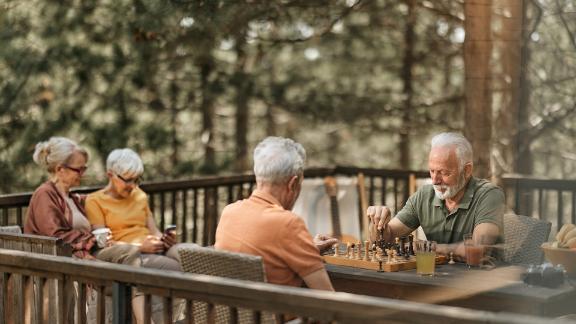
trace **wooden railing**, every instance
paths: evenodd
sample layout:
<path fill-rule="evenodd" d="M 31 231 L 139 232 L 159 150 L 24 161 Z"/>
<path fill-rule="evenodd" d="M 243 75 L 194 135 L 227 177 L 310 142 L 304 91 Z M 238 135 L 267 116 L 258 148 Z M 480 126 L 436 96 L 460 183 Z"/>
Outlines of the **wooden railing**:
<path fill-rule="evenodd" d="M 24 306 L 36 302 L 31 318 L 34 323 L 41 322 L 45 311 L 56 312 L 57 323 L 69 323 L 73 321 L 70 309 L 64 306 L 66 300 L 76 299 L 77 323 L 86 323 L 85 297 L 88 286 L 99 291 L 99 296 L 97 304 L 97 323 L 104 323 L 105 313 L 112 311 L 114 323 L 131 323 L 130 317 L 125 306 L 130 304 L 129 295 L 134 288 L 145 294 L 145 320 L 151 315 L 151 295 L 160 296 L 164 302 L 163 323 L 173 323 L 172 305 L 180 299 L 185 299 L 185 323 L 193 323 L 193 318 L 198 315 L 193 306 L 200 301 L 208 303 L 207 312 L 200 315 L 210 323 L 212 309 L 217 305 L 229 305 L 232 320 L 240 307 L 258 314 L 263 311 L 279 314 L 290 314 L 321 323 L 518 323 L 555 323 L 552 319 L 505 313 L 494 313 L 447 306 L 434 305 L 348 294 L 296 288 L 201 275 L 139 268 L 102 262 L 79 260 L 63 257 L 48 256 L 32 253 L 0 249 L 0 262 L 2 302 L 0 317 L 2 323 L 14 318 L 20 324 L 26 316 Z M 43 285 L 52 280 L 60 287 L 76 285 L 77 296 L 73 299 L 74 289 L 62 289 L 62 295 L 58 296 L 58 307 L 54 309 L 42 309 Z M 104 292 L 107 287 L 112 289 L 113 298 L 112 309 L 105 309 Z M 13 279 L 18 279 L 27 284 L 12 287 L 14 293 L 6 294 Z"/>
<path fill-rule="evenodd" d="M 149 194 L 151 207 L 160 227 L 173 223 L 178 226 L 182 241 L 208 245 L 213 244 L 216 226 L 220 212 L 225 205 L 242 198 L 248 197 L 256 184 L 253 174 L 205 177 L 190 180 L 182 180 L 162 182 L 146 182 L 140 186 Z M 507 206 L 518 214 L 552 221 L 552 234 L 563 224 L 568 222 L 576 223 L 576 180 L 538 179 L 515 175 L 510 175 L 502 178 L 507 198 Z M 376 169 L 337 166 L 333 168 L 322 168 L 306 169 L 305 178 L 316 178 L 328 176 L 336 176 L 357 177 L 360 173 L 364 175 L 368 205 L 379 204 L 390 206 L 397 211 L 403 206 L 410 193 L 415 181 L 429 178 L 428 172 L 420 171 Z M 0 196 L 0 226 L 16 224 L 22 227 L 31 193 L 19 193 Z M 90 193 L 99 187 L 89 187 L 76 190 L 81 193 Z"/>
<path fill-rule="evenodd" d="M 576 223 L 576 180 L 560 179 L 545 179 L 519 175 L 508 175 L 503 178 L 504 187 L 506 191 L 507 204 L 515 213 L 549 221 L 552 223 L 552 233 L 555 233 L 564 223 Z"/>
<path fill-rule="evenodd" d="M 251 174 L 244 175 L 204 177 L 191 180 L 183 180 L 164 182 L 145 182 L 140 187 L 149 194 L 151 208 L 161 229 L 167 224 L 176 224 L 183 242 L 194 242 L 205 246 L 213 244 L 216 226 L 220 212 L 225 205 L 235 201 L 249 196 L 255 185 L 255 177 Z M 356 177 L 361 172 L 365 177 L 367 196 L 369 204 L 385 204 L 399 210 L 409 196 L 410 190 L 410 182 L 417 178 L 426 178 L 428 173 L 402 170 L 392 170 L 346 167 L 337 167 L 333 168 L 324 168 L 306 169 L 305 178 L 317 178 L 331 175 Z M 0 196 L 0 226 L 16 224 L 22 226 L 32 192 Z M 98 187 L 89 187 L 75 190 L 80 193 L 88 193 L 98 189 Z"/>

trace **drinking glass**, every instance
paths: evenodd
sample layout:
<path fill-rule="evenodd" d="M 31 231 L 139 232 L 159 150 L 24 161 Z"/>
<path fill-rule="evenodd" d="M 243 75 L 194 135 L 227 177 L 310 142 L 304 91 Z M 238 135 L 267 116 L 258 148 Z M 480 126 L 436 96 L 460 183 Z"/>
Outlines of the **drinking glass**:
<path fill-rule="evenodd" d="M 415 246 L 416 262 L 416 270 L 418 275 L 429 276 L 433 276 L 435 271 L 436 247 L 436 241 L 414 241 Z"/>
<path fill-rule="evenodd" d="M 464 234 L 464 240 L 466 260 L 466 264 L 470 267 L 479 267 L 481 266 L 485 256 L 485 246 L 481 244 L 482 242 L 476 238 L 473 237 L 472 233 Z"/>

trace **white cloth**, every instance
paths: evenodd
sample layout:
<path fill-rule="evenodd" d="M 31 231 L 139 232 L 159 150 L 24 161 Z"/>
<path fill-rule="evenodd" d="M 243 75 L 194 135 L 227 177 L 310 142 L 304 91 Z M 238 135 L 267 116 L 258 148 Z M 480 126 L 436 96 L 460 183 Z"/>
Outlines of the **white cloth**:
<path fill-rule="evenodd" d="M 306 179 L 303 181 L 302 190 L 292 211 L 303 218 L 311 234 L 332 234 L 333 231 L 330 204 L 330 199 L 325 189 L 324 179 Z M 361 238 L 359 221 L 358 197 L 357 182 L 356 178 L 342 177 L 337 177 L 338 191 L 337 196 L 341 233 L 357 238 Z"/>

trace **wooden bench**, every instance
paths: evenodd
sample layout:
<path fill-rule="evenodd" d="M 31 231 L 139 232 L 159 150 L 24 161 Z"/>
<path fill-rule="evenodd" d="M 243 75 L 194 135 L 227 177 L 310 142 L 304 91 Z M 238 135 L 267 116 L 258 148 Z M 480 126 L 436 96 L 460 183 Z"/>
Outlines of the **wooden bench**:
<path fill-rule="evenodd" d="M 44 282 L 25 274 L 9 275 L 5 273 L 1 277 L 2 282 L 6 282 L 6 289 L 2 294 L 14 294 L 15 303 L 5 303 L 3 309 L 15 323 L 34 322 L 40 319 L 52 323 L 57 322 L 58 318 L 56 312 L 35 313 L 34 310 L 41 309 L 58 309 L 57 301 L 62 294 L 59 290 L 63 288 L 58 286 L 54 280 Z M 23 234 L 19 226 L 15 225 L 13 226 L 4 226 L 0 227 L 0 248 L 56 256 L 72 257 L 72 248 L 67 244 L 58 238 L 27 234 Z M 32 294 L 32 289 L 36 290 L 43 289 L 45 298 L 32 300 L 28 304 L 24 303 L 27 298 L 23 294 Z M 7 298 L 3 298 L 4 302 Z M 42 303 L 42 307 L 38 306 Z"/>

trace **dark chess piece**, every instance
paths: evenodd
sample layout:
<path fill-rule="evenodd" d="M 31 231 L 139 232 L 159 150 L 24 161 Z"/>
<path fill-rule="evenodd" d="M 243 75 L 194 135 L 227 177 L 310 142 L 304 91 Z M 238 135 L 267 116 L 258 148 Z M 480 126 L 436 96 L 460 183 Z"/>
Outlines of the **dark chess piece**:
<path fill-rule="evenodd" d="M 383 251 L 383 255 L 387 257 L 386 248 L 387 243 L 382 239 L 377 242 L 377 246 L 381 248 Z"/>
<path fill-rule="evenodd" d="M 400 241 L 399 237 L 396 237 L 395 240 L 394 248 L 395 248 L 397 255 L 397 256 L 401 256 L 403 255 L 402 252 L 401 248 Z"/>
<path fill-rule="evenodd" d="M 409 241 L 408 250 L 408 254 L 411 255 L 415 255 L 414 246 L 413 247 L 414 242 L 413 241 L 414 237 L 411 233 L 409 236 L 408 234 L 408 243 Z"/>

